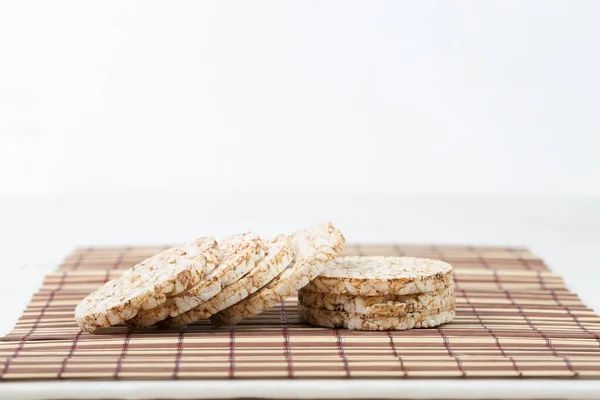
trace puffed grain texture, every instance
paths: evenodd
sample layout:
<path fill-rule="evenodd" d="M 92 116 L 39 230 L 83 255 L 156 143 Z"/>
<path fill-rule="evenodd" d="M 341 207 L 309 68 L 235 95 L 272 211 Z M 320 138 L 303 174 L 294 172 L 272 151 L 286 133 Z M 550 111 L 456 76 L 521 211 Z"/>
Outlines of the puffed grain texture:
<path fill-rule="evenodd" d="M 292 241 L 290 236 L 285 235 L 281 235 L 276 238 L 267 242 L 267 250 L 265 256 L 250 273 L 231 285 L 225 288 L 218 294 L 209 300 L 190 310 L 175 317 L 166 319 L 160 323 L 160 327 L 171 328 L 177 328 L 203 319 L 207 319 L 211 316 L 239 302 L 266 285 L 293 262 L 295 252 Z"/>
<path fill-rule="evenodd" d="M 220 261 L 220 253 L 215 239 L 211 237 L 204 237 L 161 252 L 145 260 L 126 271 L 120 276 L 111 280 L 82 300 L 75 309 L 75 319 L 81 330 L 85 332 L 92 332 L 98 328 L 112 326 L 131 318 L 144 308 L 156 307 L 164 303 L 168 297 L 177 295 L 189 289 L 202 280 L 207 273 L 211 272 Z"/>
<path fill-rule="evenodd" d="M 298 305 L 298 312 L 301 319 L 313 325 L 331 328 L 338 328 L 340 327 L 352 330 L 365 330 L 369 331 L 392 330 L 406 330 L 414 328 L 425 328 L 434 327 L 452 321 L 455 315 L 454 305 L 441 309 L 418 313 L 409 313 L 400 317 L 365 317 L 364 315 L 310 308 L 300 305 Z"/>
<path fill-rule="evenodd" d="M 323 309 L 331 311 L 340 311 L 368 316 L 385 317 L 391 317 L 404 315 L 408 313 L 439 309 L 446 307 L 455 302 L 454 285 L 451 285 L 443 289 L 426 293 L 407 295 L 365 296 L 339 295 L 315 292 L 311 292 L 304 288 L 300 289 L 298 299 L 300 305 L 311 308 Z"/>
<path fill-rule="evenodd" d="M 315 224 L 308 229 L 295 232 L 292 236 L 295 254 L 295 261 L 271 282 L 240 302 L 212 316 L 211 321 L 217 325 L 225 324 L 232 325 L 239 323 L 242 319 L 254 316 L 280 303 L 281 301 L 305 286 L 323 270 L 326 264 L 336 257 L 341 250 L 345 240 L 341 232 L 330 223 Z"/>
<path fill-rule="evenodd" d="M 307 291 L 337 294 L 347 294 L 355 296 L 375 296 L 395 294 L 399 295 L 423 293 L 441 289 L 448 286 L 452 283 L 452 266 L 444 261 L 411 257 L 394 257 L 374 256 L 368 257 L 352 256 L 337 258 L 326 267 L 322 273 L 307 286 Z"/>
<path fill-rule="evenodd" d="M 264 242 L 255 234 L 250 232 L 231 236 L 219 241 L 219 248 L 221 252 L 221 262 L 207 277 L 184 293 L 167 299 L 161 306 L 148 310 L 142 310 L 134 317 L 126 321 L 129 326 L 137 328 L 151 326 L 171 316 L 176 316 L 193 308 L 215 296 L 225 288 L 238 280 L 256 266 L 257 261 L 264 257 Z"/>

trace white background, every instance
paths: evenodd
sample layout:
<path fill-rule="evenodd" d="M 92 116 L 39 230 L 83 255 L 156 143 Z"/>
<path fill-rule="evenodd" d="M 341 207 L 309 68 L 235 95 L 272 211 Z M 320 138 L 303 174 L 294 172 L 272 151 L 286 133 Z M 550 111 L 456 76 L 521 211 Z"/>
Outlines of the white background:
<path fill-rule="evenodd" d="M 600 1 L 484 1 L 483 2 L 321 1 L 158 2 L 2 1 L 0 5 L 0 191 L 4 196 L 50 193 L 118 193 L 151 190 L 206 193 L 241 190 L 255 192 L 285 188 L 291 191 L 380 191 L 395 193 L 514 193 L 600 195 L 600 185 L 594 179 L 600 170 Z"/>
<path fill-rule="evenodd" d="M 333 220 L 351 241 L 527 245 L 547 260 L 588 303 L 600 308 L 597 289 L 600 236 L 600 1 L 494 1 L 478 2 L 326 1 L 179 2 L 129 1 L 0 1 L 0 242 L 3 258 L 0 268 L 11 271 L 25 264 L 54 264 L 76 245 L 167 243 L 208 234 L 219 236 L 252 228 L 266 235 L 297 229 L 321 220 Z M 1 289 L 17 291 L 26 300 L 30 294 L 4 279 Z M 23 275 L 33 281 L 33 271 Z"/>

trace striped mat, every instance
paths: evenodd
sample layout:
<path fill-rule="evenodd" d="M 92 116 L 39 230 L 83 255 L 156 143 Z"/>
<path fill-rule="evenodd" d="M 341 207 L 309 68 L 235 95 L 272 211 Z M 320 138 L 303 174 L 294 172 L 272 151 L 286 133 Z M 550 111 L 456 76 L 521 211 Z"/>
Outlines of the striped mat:
<path fill-rule="evenodd" d="M 97 334 L 81 334 L 73 320 L 73 309 L 83 297 L 109 279 L 161 249 L 161 247 L 80 248 L 67 257 L 57 271 L 49 274 L 14 328 L 0 343 L 0 377 L 5 380 L 36 379 L 187 379 L 260 378 L 600 378 L 600 318 L 566 288 L 560 276 L 550 271 L 541 260 L 525 249 L 498 247 L 367 245 L 346 245 L 343 255 L 405 255 L 437 258 L 450 262 L 455 268 L 457 316 L 453 322 L 438 328 L 383 332 L 365 332 L 315 327 L 302 323 L 296 314 L 296 298 L 289 298 L 278 306 L 235 327 L 218 329 L 204 322 L 173 331 L 150 329 L 130 333 L 123 325 L 106 329 Z"/>

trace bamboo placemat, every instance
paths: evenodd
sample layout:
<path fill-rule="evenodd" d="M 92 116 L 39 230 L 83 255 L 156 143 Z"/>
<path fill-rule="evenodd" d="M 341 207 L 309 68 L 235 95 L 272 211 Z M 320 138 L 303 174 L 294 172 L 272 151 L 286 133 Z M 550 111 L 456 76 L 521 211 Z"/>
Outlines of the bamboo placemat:
<path fill-rule="evenodd" d="M 247 378 L 451 378 L 600 378 L 600 318 L 567 289 L 559 275 L 548 270 L 543 262 L 525 249 L 492 247 L 406 246 L 394 245 L 346 245 L 344 255 L 410 255 L 444 259 L 455 266 L 457 313 L 455 321 L 438 328 L 383 332 L 366 332 L 328 329 L 306 325 L 297 316 L 295 298 L 291 298 L 272 309 L 235 327 L 217 329 L 206 323 L 198 323 L 176 331 L 147 330 L 129 333 L 124 326 L 106 329 L 98 334 L 81 334 L 73 321 L 74 306 L 86 295 L 107 280 L 157 251 L 163 247 L 80 248 L 65 259 L 57 271 L 48 275 L 15 327 L 0 343 L 0 378 L 6 380 L 29 379 L 180 379 Z"/>

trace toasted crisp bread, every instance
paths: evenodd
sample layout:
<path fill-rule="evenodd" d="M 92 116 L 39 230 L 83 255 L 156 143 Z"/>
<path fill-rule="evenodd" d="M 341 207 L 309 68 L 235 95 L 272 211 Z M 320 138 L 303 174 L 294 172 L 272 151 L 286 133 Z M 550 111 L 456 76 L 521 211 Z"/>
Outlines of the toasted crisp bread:
<path fill-rule="evenodd" d="M 393 294 L 399 295 L 423 293 L 441 289 L 448 286 L 452 281 L 452 266 L 444 261 L 410 257 L 387 257 L 381 256 L 365 257 L 353 256 L 337 258 L 327 266 L 323 272 L 306 287 L 307 291 L 335 294 L 347 294 L 355 296 L 383 296 Z"/>
<path fill-rule="evenodd" d="M 277 304 L 306 285 L 322 271 L 326 263 L 330 262 L 341 250 L 345 240 L 341 232 L 330 223 L 315 225 L 306 230 L 295 232 L 292 236 L 295 252 L 295 262 L 288 267 L 268 284 L 240 302 L 212 316 L 211 321 L 216 324 L 235 325 L 243 319 L 259 314 Z"/>
<path fill-rule="evenodd" d="M 161 322 L 160 326 L 168 328 L 180 327 L 209 317 L 241 301 L 267 284 L 293 262 L 294 256 L 294 249 L 291 236 L 281 235 L 276 238 L 267 242 L 267 250 L 266 255 L 251 272 L 233 284 L 224 288 L 221 292 L 209 300 L 190 310 L 173 318 L 168 318 Z"/>
<path fill-rule="evenodd" d="M 336 328 L 341 327 L 353 330 L 367 330 L 371 331 L 386 330 L 405 330 L 415 328 L 425 328 L 437 326 L 452 321 L 455 315 L 454 303 L 453 305 L 440 309 L 411 313 L 398 317 L 368 317 L 363 315 L 312 308 L 299 305 L 298 310 L 300 318 L 313 325 L 321 326 L 331 328 Z"/>
<path fill-rule="evenodd" d="M 454 284 L 443 289 L 420 294 L 406 295 L 366 296 L 337 295 L 317 292 L 311 292 L 304 288 L 299 290 L 299 304 L 311 308 L 323 309 L 331 311 L 340 311 L 367 316 L 386 317 L 396 317 L 415 312 L 422 312 L 428 310 L 440 309 L 455 303 Z"/>
<path fill-rule="evenodd" d="M 206 274 L 211 272 L 220 261 L 220 253 L 215 239 L 210 237 L 204 237 L 161 252 L 145 260 L 126 271 L 119 277 L 109 281 L 103 286 L 83 299 L 75 309 L 75 319 L 81 330 L 85 332 L 93 332 L 96 328 L 115 325 L 135 316 L 142 309 L 148 309 L 159 306 L 166 301 L 168 296 L 174 296 L 188 290 L 202 280 Z"/>
<path fill-rule="evenodd" d="M 221 252 L 221 262 L 215 269 L 202 280 L 187 291 L 177 296 L 168 298 L 161 306 L 146 310 L 142 310 L 134 317 L 126 321 L 129 326 L 136 327 L 145 327 L 153 325 L 171 316 L 176 316 L 190 310 L 215 296 L 224 288 L 235 282 L 254 268 L 258 260 L 264 257 L 265 248 L 261 239 L 255 233 L 245 233 L 228 237 L 219 242 L 219 248 Z"/>

